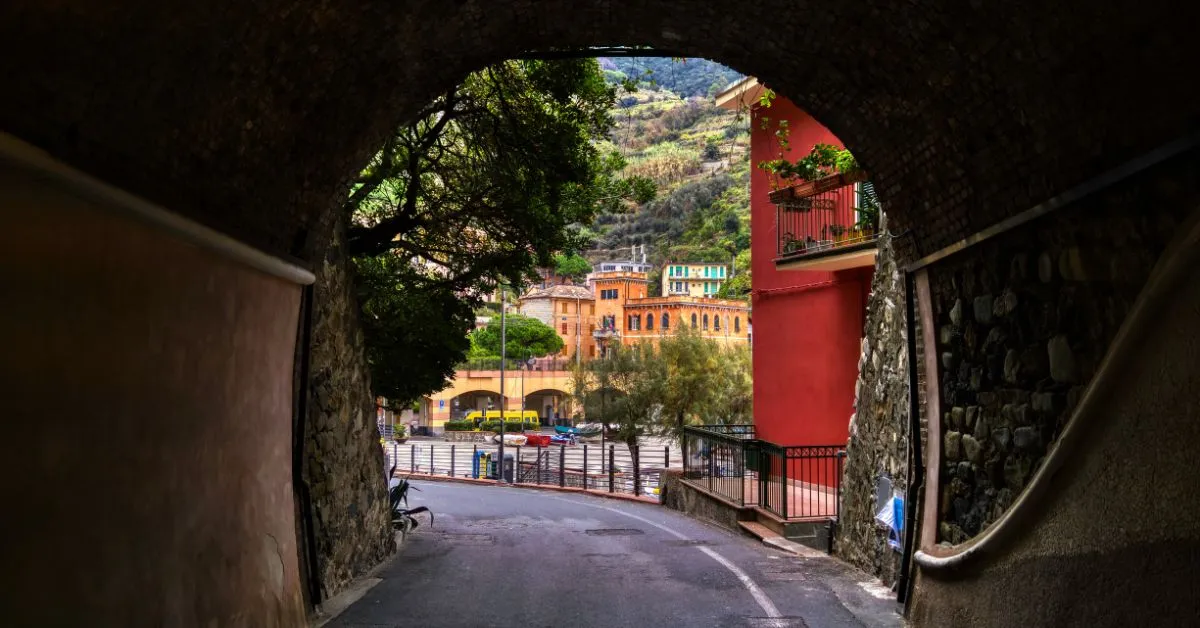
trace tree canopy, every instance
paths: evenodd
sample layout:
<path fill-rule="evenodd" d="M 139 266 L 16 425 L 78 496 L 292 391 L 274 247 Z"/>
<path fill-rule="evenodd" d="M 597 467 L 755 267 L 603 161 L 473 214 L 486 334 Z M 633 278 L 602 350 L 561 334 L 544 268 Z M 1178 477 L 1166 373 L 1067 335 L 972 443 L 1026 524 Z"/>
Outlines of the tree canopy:
<path fill-rule="evenodd" d="M 565 343 L 555 330 L 538 319 L 517 314 L 507 314 L 503 322 L 505 341 L 505 353 L 508 358 L 520 359 L 533 358 L 560 353 Z M 502 322 L 500 317 L 496 316 L 490 320 L 487 326 L 472 332 L 470 343 L 482 355 L 501 356 L 501 334 Z"/>
<path fill-rule="evenodd" d="M 597 143 L 613 125 L 608 111 L 616 97 L 593 58 L 555 61 L 507 61 L 470 74 L 453 89 L 435 99 L 413 120 L 400 126 L 354 181 L 344 207 L 350 219 L 346 242 L 360 276 L 356 287 L 363 310 L 368 359 L 376 392 L 402 402 L 439 389 L 469 347 L 466 335 L 472 326 L 471 310 L 502 282 L 520 286 L 540 267 L 550 267 L 555 251 L 576 250 L 578 226 L 589 224 L 597 212 L 651 199 L 655 190 L 646 180 L 619 176 L 625 164 L 619 153 L 601 151 Z"/>
<path fill-rule="evenodd" d="M 556 274 L 576 280 L 582 280 L 586 275 L 592 271 L 592 266 L 585 258 L 578 254 L 560 254 L 555 255 L 554 261 Z"/>

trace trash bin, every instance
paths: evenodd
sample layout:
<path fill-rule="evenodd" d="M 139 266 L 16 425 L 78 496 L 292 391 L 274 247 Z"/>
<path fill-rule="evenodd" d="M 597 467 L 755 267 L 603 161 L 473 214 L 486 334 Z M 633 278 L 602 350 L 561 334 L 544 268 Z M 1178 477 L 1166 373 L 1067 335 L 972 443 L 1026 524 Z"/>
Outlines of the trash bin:
<path fill-rule="evenodd" d="M 505 454 L 503 462 L 504 477 L 506 482 L 511 483 L 513 482 L 514 474 L 514 466 L 515 464 L 513 454 Z"/>

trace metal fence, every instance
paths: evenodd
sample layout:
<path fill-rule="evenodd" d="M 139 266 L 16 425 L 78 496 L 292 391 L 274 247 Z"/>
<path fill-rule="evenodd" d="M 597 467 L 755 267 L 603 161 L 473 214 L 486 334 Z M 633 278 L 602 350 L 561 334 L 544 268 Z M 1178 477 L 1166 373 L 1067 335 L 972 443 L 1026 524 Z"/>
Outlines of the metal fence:
<path fill-rule="evenodd" d="M 753 426 L 703 426 L 685 428 L 683 438 L 684 478 L 698 484 L 709 492 L 722 498 L 740 505 L 757 504 L 758 490 L 747 491 L 747 485 L 753 483 L 754 464 L 747 464 L 747 450 L 745 444 L 754 440 Z"/>
<path fill-rule="evenodd" d="M 696 426 L 684 428 L 684 479 L 710 493 L 740 506 L 758 506 L 784 519 L 837 519 L 840 509 L 840 486 L 845 452 L 841 446 L 784 446 L 757 439 L 751 426 Z"/>
<path fill-rule="evenodd" d="M 539 446 L 505 446 L 506 457 L 512 456 L 512 483 L 579 488 L 595 491 L 657 497 L 662 470 L 680 463 L 678 454 L 673 457 L 669 447 L 640 447 L 632 450 L 622 445 L 612 444 L 605 446 L 583 444 L 575 446 L 563 445 Z M 397 473 L 435 475 L 466 478 L 495 479 L 502 467 L 496 459 L 498 448 L 487 444 L 453 443 L 427 443 L 399 444 L 392 443 L 383 445 L 388 467 L 395 465 Z M 634 466 L 635 451 L 638 464 Z"/>

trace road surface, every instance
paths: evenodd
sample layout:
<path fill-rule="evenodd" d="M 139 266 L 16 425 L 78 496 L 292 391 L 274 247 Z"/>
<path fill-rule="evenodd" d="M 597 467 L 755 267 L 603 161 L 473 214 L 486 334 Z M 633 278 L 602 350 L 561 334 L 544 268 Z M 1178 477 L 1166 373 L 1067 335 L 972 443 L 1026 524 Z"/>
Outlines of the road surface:
<path fill-rule="evenodd" d="M 422 491 L 412 493 L 411 506 L 424 505 L 435 511 L 435 526 L 423 525 L 409 536 L 395 560 L 376 576 L 383 580 L 327 625 L 332 628 L 501 626 L 506 627 L 767 627 L 901 626 L 893 596 L 869 578 L 827 557 L 801 558 L 658 506 L 567 493 L 426 481 L 415 483 Z"/>

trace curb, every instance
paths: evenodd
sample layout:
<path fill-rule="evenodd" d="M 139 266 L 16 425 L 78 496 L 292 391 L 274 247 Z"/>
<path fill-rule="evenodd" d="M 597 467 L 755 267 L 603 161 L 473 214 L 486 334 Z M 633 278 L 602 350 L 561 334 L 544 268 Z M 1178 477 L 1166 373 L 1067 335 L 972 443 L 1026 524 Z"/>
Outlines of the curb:
<path fill-rule="evenodd" d="M 653 498 L 585 489 L 572 487 L 563 487 L 541 484 L 501 484 L 494 480 L 463 477 L 455 477 L 414 473 L 403 475 L 398 470 L 393 476 L 413 480 L 419 480 L 471 484 L 479 486 L 505 487 L 579 494 L 646 504 L 660 505 L 660 501 Z"/>

